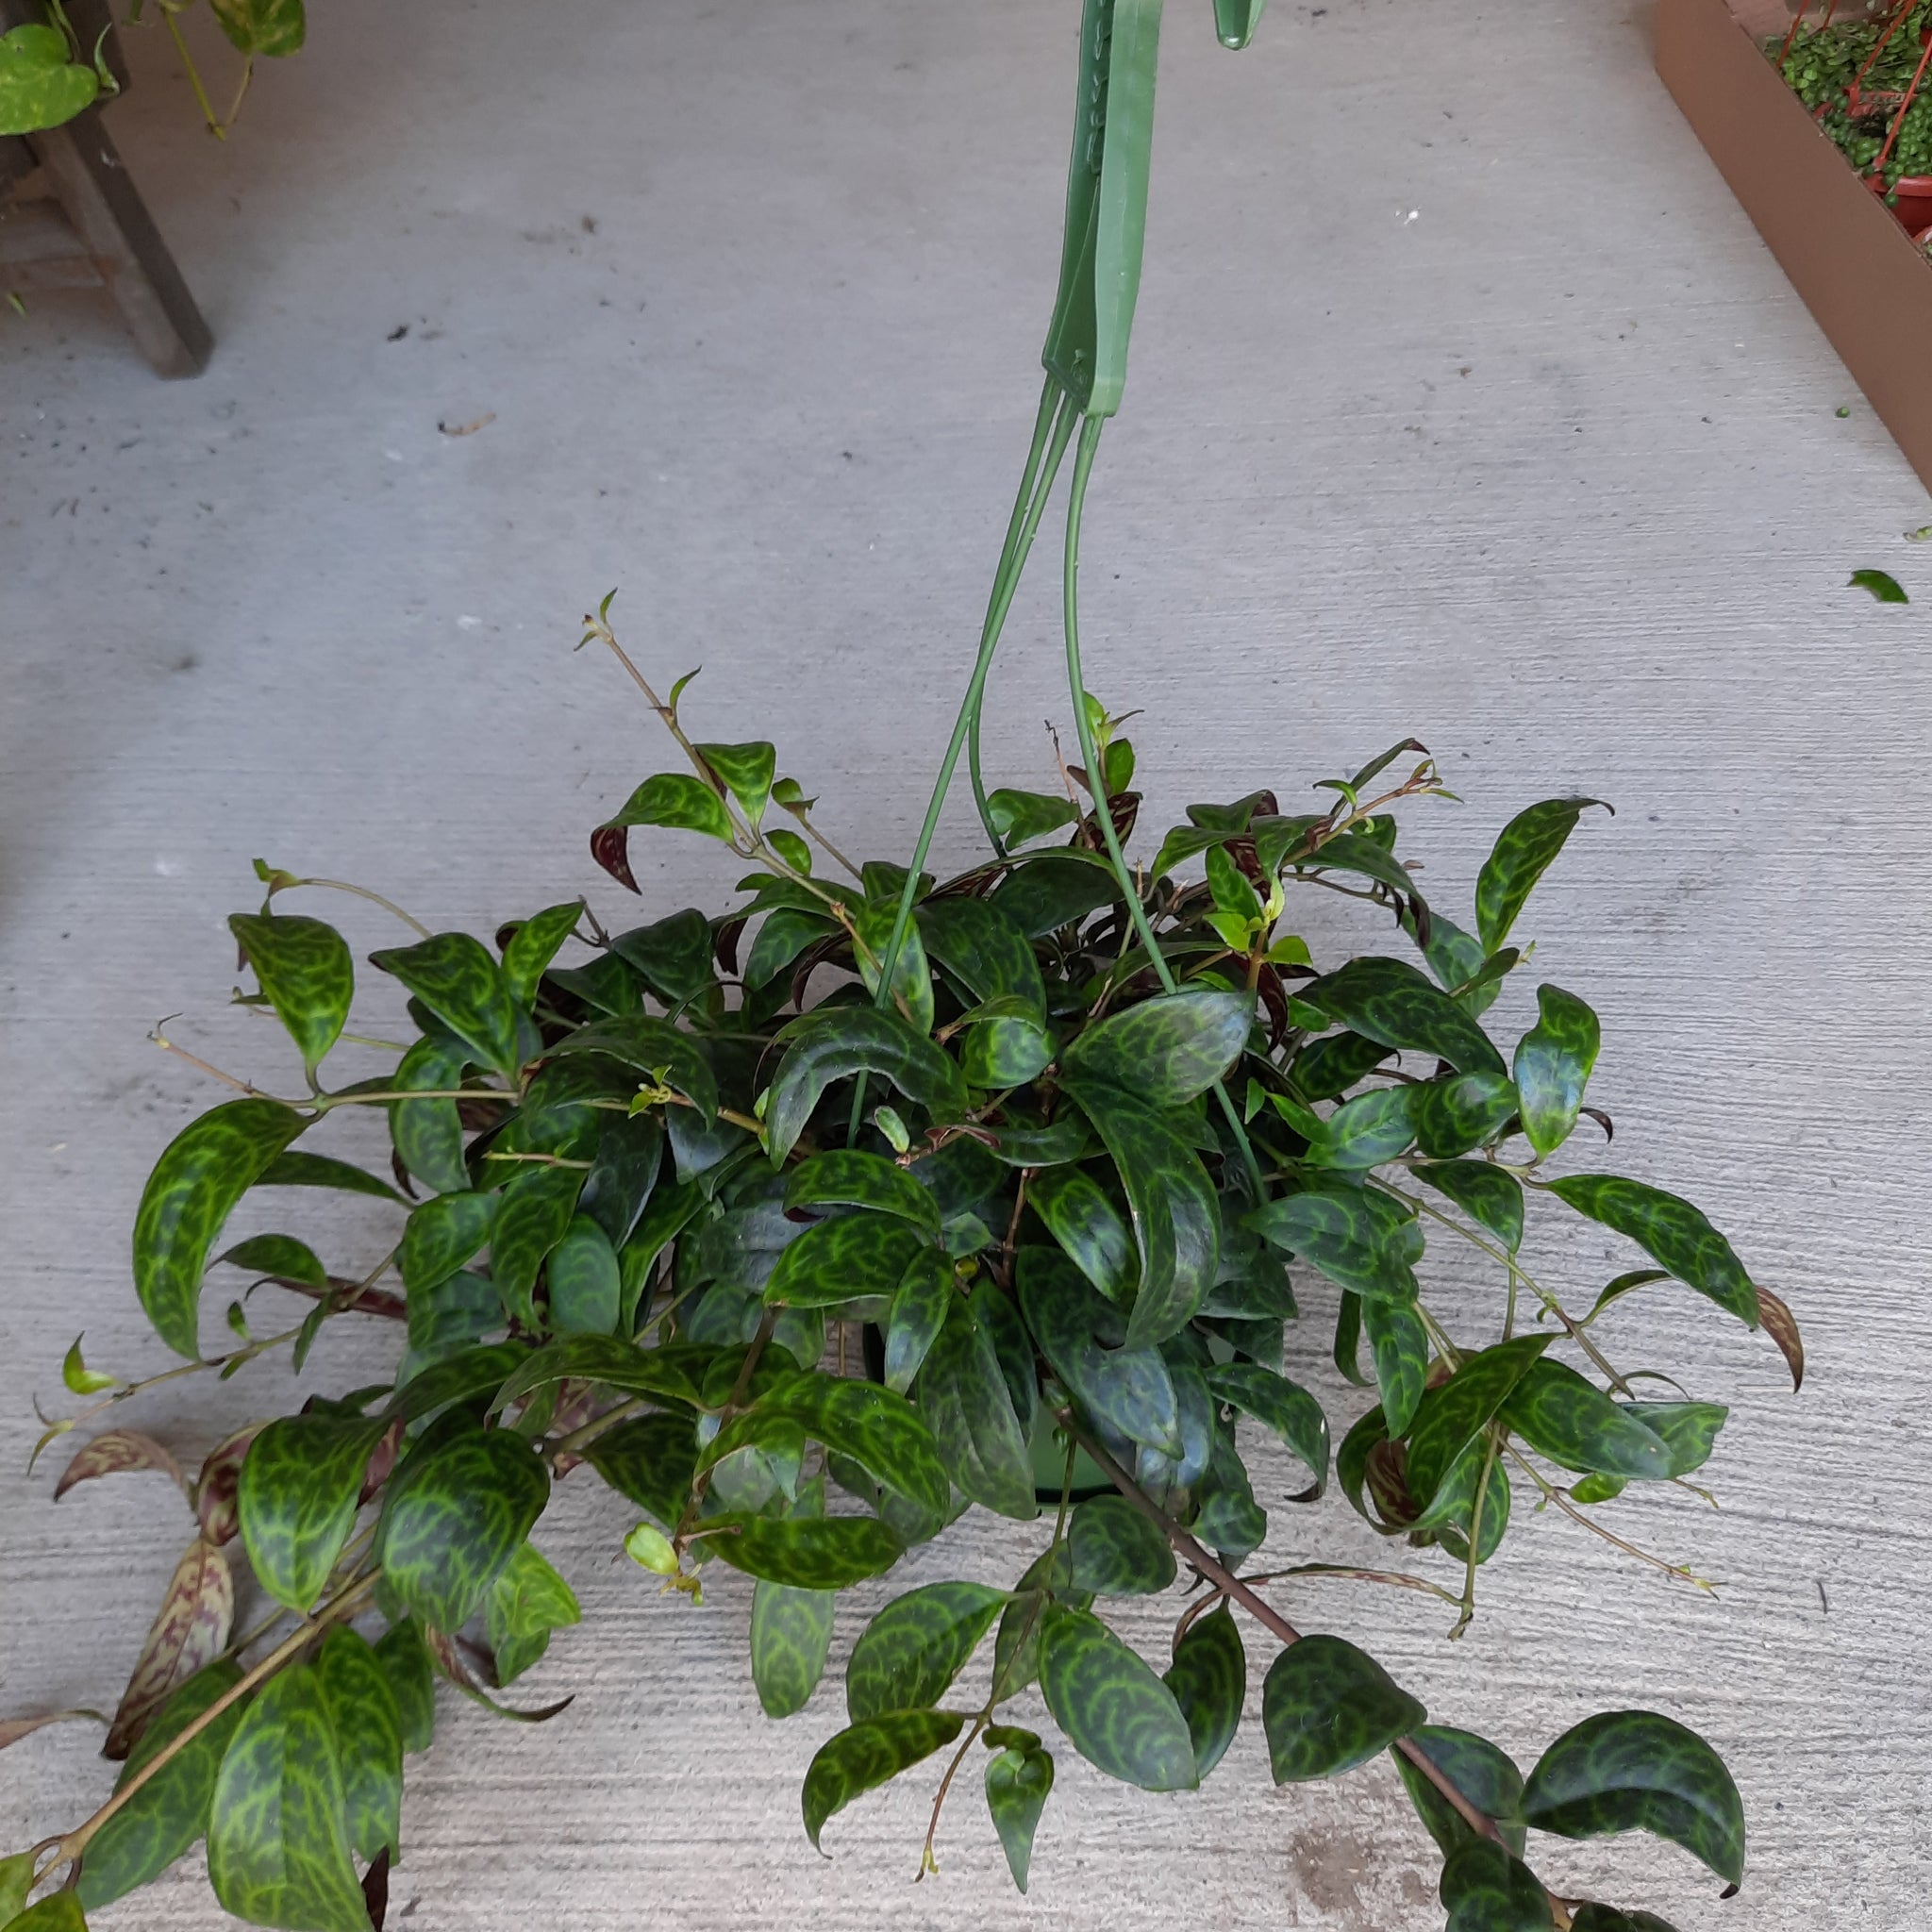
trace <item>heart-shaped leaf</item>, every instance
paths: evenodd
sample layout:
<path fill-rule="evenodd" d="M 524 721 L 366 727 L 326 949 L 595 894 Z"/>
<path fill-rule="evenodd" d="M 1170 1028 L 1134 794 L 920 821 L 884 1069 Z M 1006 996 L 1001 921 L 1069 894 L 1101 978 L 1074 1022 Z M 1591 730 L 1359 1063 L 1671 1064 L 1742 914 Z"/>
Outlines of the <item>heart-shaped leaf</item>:
<path fill-rule="evenodd" d="M 17 26 L 0 36 L 0 136 L 19 136 L 56 127 L 74 118 L 95 101 L 101 82 L 92 67 L 71 61 L 68 39 L 57 26 L 36 23 Z"/>
<path fill-rule="evenodd" d="M 985 1783 L 989 1810 L 1017 1888 L 1024 1895 L 1027 1889 L 1030 1857 L 1038 1824 L 1054 1783 L 1054 1763 L 1051 1756 L 1031 1734 L 1024 1734 L 1031 1740 L 1005 1743 L 986 1765 Z M 986 1741 L 995 1741 L 990 1729 Z"/>

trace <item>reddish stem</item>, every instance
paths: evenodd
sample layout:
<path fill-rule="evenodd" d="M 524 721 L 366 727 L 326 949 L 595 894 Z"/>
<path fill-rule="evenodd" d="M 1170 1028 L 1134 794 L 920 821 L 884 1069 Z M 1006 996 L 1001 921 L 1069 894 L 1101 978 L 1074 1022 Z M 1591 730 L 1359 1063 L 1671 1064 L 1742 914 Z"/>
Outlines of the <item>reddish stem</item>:
<path fill-rule="evenodd" d="M 1897 141 L 1905 119 L 1924 78 L 1928 63 L 1932 63 L 1932 35 L 1927 36 L 1920 61 L 1897 114 L 1893 120 L 1883 147 L 1873 165 L 1874 177 L 1882 180 L 1884 169 Z"/>

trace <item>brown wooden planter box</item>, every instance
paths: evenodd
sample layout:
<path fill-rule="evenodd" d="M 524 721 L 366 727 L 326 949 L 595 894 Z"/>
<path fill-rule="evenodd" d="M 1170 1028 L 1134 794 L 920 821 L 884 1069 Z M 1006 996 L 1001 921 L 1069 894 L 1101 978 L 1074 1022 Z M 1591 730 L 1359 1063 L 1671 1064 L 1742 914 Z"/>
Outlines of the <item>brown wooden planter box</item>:
<path fill-rule="evenodd" d="M 1657 0 L 1657 71 L 1800 295 L 1923 481 L 1932 490 L 1932 263 L 1824 135 L 1761 50 L 1762 36 L 1786 30 L 1791 15 L 1782 0 Z"/>

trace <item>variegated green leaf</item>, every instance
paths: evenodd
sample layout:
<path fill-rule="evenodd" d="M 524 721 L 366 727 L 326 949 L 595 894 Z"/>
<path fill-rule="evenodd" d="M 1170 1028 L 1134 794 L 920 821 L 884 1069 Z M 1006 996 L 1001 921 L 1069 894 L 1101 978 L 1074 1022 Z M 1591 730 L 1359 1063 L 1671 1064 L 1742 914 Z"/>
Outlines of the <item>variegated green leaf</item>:
<path fill-rule="evenodd" d="M 475 1255 L 489 1238 L 499 1198 L 496 1194 L 467 1191 L 436 1196 L 410 1212 L 398 1259 L 406 1290 L 412 1299 L 449 1278 Z"/>
<path fill-rule="evenodd" d="M 849 1803 L 954 1741 L 966 1720 L 957 1714 L 931 1710 L 900 1710 L 858 1724 L 833 1737 L 815 1755 L 803 1786 L 802 1806 L 806 1832 L 816 1850 L 824 1825 Z"/>
<path fill-rule="evenodd" d="M 1493 955 L 1507 937 L 1530 891 L 1562 848 L 1584 810 L 1604 801 L 1584 798 L 1548 800 L 1525 808 L 1504 828 L 1479 875 L 1475 893 L 1478 933 L 1484 952 Z"/>
<path fill-rule="evenodd" d="M 1612 1175 L 1568 1176 L 1548 1184 L 1550 1191 L 1581 1214 L 1633 1240 L 1671 1274 L 1754 1327 L 1759 1322 L 1757 1291 L 1727 1241 L 1691 1203 L 1645 1183 Z"/>
<path fill-rule="evenodd" d="M 1629 1479 L 1664 1479 L 1673 1473 L 1674 1456 L 1662 1438 L 1628 1408 L 1620 1406 L 1567 1364 L 1553 1360 L 1535 1361 L 1514 1387 L 1501 1408 L 1502 1420 L 1529 1445 L 1566 1468 Z"/>
<path fill-rule="evenodd" d="M 583 1180 L 582 1171 L 566 1167 L 533 1164 L 505 1188 L 491 1236 L 491 1273 L 507 1315 L 528 1330 L 539 1326 L 533 1292 L 541 1269 L 570 1228 Z"/>
<path fill-rule="evenodd" d="M 93 103 L 99 92 L 100 79 L 92 66 L 73 60 L 67 36 L 57 26 L 36 21 L 0 34 L 0 137 L 30 134 L 62 125 Z"/>
<path fill-rule="evenodd" d="M 839 1591 L 889 1570 L 903 1553 L 903 1542 L 885 1524 L 871 1516 L 844 1516 L 817 1520 L 775 1521 L 756 1515 L 708 1520 L 706 1547 L 733 1567 L 758 1578 L 806 1590 Z"/>
<path fill-rule="evenodd" d="M 1008 1593 L 971 1582 L 942 1582 L 919 1588 L 894 1600 L 874 1616 L 853 1649 L 846 1674 L 847 1708 L 855 1724 L 891 1711 L 929 1707 L 945 1694 L 1008 1599 Z"/>
<path fill-rule="evenodd" d="M 1301 1257 L 1341 1287 L 1366 1299 L 1379 1298 L 1413 1302 L 1418 1291 L 1413 1266 L 1424 1252 L 1424 1239 L 1412 1214 L 1386 1193 L 1336 1178 L 1306 1174 L 1284 1184 L 1293 1188 L 1248 1217 L 1248 1224 L 1278 1246 Z"/>
<path fill-rule="evenodd" d="M 1524 1780 L 1514 1761 L 1498 1747 L 1473 1733 L 1445 1726 L 1423 1725 L 1411 1732 L 1408 1740 L 1479 1811 L 1496 1822 L 1505 1845 L 1520 1857 L 1527 1833 L 1519 1814 Z M 1413 1805 L 1446 1858 L 1473 1840 L 1474 1832 L 1448 1800 L 1403 1752 L 1391 1754 Z"/>
<path fill-rule="evenodd" d="M 1426 1509 L 1450 1471 L 1550 1344 L 1549 1335 L 1515 1338 L 1468 1357 L 1449 1378 L 1424 1394 L 1409 1433 L 1406 1468 L 1407 1486 L 1419 1507 Z"/>
<path fill-rule="evenodd" d="M 353 1630 L 340 1624 L 328 1632 L 313 1662 L 335 1734 L 342 1775 L 348 1841 L 354 1856 L 367 1863 L 387 1851 L 391 1859 L 399 1858 L 403 1741 L 403 1718 L 387 1670 L 371 1646 Z"/>
<path fill-rule="evenodd" d="M 924 1248 L 910 1260 L 891 1299 L 886 1321 L 885 1382 L 889 1390 L 904 1395 L 912 1386 L 934 1341 L 944 1326 L 950 1307 L 959 1299 L 953 1261 L 944 1252 Z"/>
<path fill-rule="evenodd" d="M 1514 1082 L 1519 1098 L 1524 1133 L 1539 1155 L 1549 1156 L 1567 1138 L 1578 1116 L 1586 1084 L 1595 1063 L 1602 1038 L 1596 1013 L 1581 1000 L 1547 983 L 1538 989 L 1540 1021 L 1519 1042 L 1513 1064 Z"/>
<path fill-rule="evenodd" d="M 1275 1783 L 1321 1780 L 1361 1764 L 1426 1720 L 1424 1706 L 1394 1684 L 1383 1668 L 1365 1653 L 1339 1637 L 1318 1634 L 1303 1638 L 1278 1655 L 1264 1682 L 1263 1717 Z"/>
<path fill-rule="evenodd" d="M 912 1101 L 929 1109 L 936 1119 L 953 1119 L 965 1110 L 968 1092 L 955 1061 L 895 1013 L 868 1008 L 819 1008 L 786 1028 L 780 1039 L 787 1047 L 771 1088 L 766 1116 L 768 1148 L 774 1162 L 788 1156 L 828 1085 L 861 1073 L 883 1074 Z"/>
<path fill-rule="evenodd" d="M 252 1924 L 297 1932 L 368 1932 L 369 1918 L 351 1857 L 345 1793 L 338 1742 L 319 1668 L 298 1664 L 271 1678 L 247 1707 L 222 1760 L 208 1827 L 208 1872 L 217 1897 L 226 1909 Z"/>
<path fill-rule="evenodd" d="M 353 961 L 346 942 L 332 926 L 311 917 L 266 914 L 231 916 L 229 924 L 270 1003 L 301 1053 L 306 1068 L 311 1073 L 334 1044 L 346 1023 L 354 992 Z"/>
<path fill-rule="evenodd" d="M 689 1501 L 698 1453 L 694 1424 L 690 1416 L 660 1413 L 636 1418 L 595 1439 L 586 1449 L 586 1458 L 608 1485 L 657 1518 L 666 1530 L 675 1528 Z"/>
<path fill-rule="evenodd" d="M 1041 1645 L 1041 1686 L 1050 1712 L 1079 1754 L 1107 1774 L 1148 1790 L 1191 1790 L 1199 1779 L 1189 1724 L 1170 1687 L 1133 1651 L 1090 1612 L 1055 1603 L 1044 1610 Z"/>
<path fill-rule="evenodd" d="M 549 1499 L 549 1478 L 530 1445 L 511 1431 L 474 1429 L 413 1451 L 391 1480 L 379 1524 L 375 1550 L 390 1592 L 407 1610 L 442 1632 L 457 1632 L 482 1604 L 490 1588 L 526 1537 Z"/>
<path fill-rule="evenodd" d="M 1086 1083 L 1101 1082 L 1127 1092 L 1144 1108 L 1180 1107 L 1199 1096 L 1228 1070 L 1244 1046 L 1254 1015 L 1254 996 L 1245 991 L 1202 987 L 1157 996 L 1112 1014 L 1081 1033 L 1060 1057 L 1063 1071 Z"/>
<path fill-rule="evenodd" d="M 952 895 L 924 900 L 916 908 L 916 919 L 929 957 L 959 981 L 980 1003 L 1014 996 L 1043 1014 L 1046 993 L 1038 962 L 1026 935 L 996 907 L 982 899 Z"/>
<path fill-rule="evenodd" d="M 463 1133 L 457 1100 L 445 1098 L 392 1102 L 389 1108 L 391 1136 L 396 1153 L 411 1175 L 441 1193 L 468 1191 L 472 1183 L 463 1157 Z M 426 1092 L 445 1095 L 459 1089 L 467 1063 L 466 1053 L 435 1037 L 426 1037 L 416 1041 L 404 1056 L 392 1079 L 391 1091 Z"/>
<path fill-rule="evenodd" d="M 585 1333 L 609 1335 L 617 1328 L 621 1310 L 621 1277 L 617 1255 L 602 1227 L 585 1213 L 576 1213 L 546 1263 L 550 1325 L 558 1334 Z"/>
<path fill-rule="evenodd" d="M 719 1103 L 716 1074 L 691 1035 L 663 1020 L 641 1015 L 602 1020 L 577 1029 L 554 1050 L 560 1055 L 589 1053 L 608 1057 L 689 1098 L 707 1126 L 714 1122 Z"/>
<path fill-rule="evenodd" d="M 486 1637 L 495 1657 L 498 1684 L 509 1684 L 545 1653 L 552 1631 L 575 1625 L 582 1619 L 578 1600 L 568 1583 L 528 1541 L 522 1544 L 498 1574 L 486 1600 Z"/>
<path fill-rule="evenodd" d="M 1302 997 L 1356 1033 L 1390 1048 L 1433 1054 L 1461 1073 L 1505 1071 L 1500 1055 L 1476 1022 L 1445 992 L 1410 965 L 1391 958 L 1360 958 L 1307 987 Z"/>
<path fill-rule="evenodd" d="M 1027 1890 L 1031 1853 L 1039 1821 L 1054 1784 L 1054 1761 L 1033 1734 L 1009 1734 L 1002 1729 L 998 1738 L 990 1729 L 985 1741 L 1001 1745 L 986 1766 L 985 1782 L 989 1809 L 1017 1889 L 1024 1895 Z"/>
<path fill-rule="evenodd" d="M 281 58 L 297 53 L 303 44 L 306 31 L 305 0 L 209 0 L 218 22 L 228 40 L 244 55 Z"/>
<path fill-rule="evenodd" d="M 927 1244 L 917 1228 L 895 1215 L 859 1212 L 828 1220 L 808 1230 L 783 1250 L 763 1290 L 765 1301 L 775 1307 L 824 1307 L 869 1297 L 891 1296 L 915 1256 Z"/>
<path fill-rule="evenodd" d="M 1131 1304 L 1139 1276 L 1139 1262 L 1128 1228 L 1096 1183 L 1074 1166 L 1050 1169 L 1036 1175 L 1027 1200 L 1063 1249 L 1099 1291 L 1124 1308 Z"/>
<path fill-rule="evenodd" d="M 1307 1467 L 1314 1478 L 1314 1485 L 1300 1500 L 1315 1501 L 1326 1486 L 1330 1458 L 1330 1435 L 1327 1420 L 1318 1401 L 1297 1383 L 1252 1362 L 1240 1362 L 1209 1367 L 1205 1373 L 1208 1389 L 1216 1401 L 1228 1404 L 1269 1426 Z"/>
<path fill-rule="evenodd" d="M 573 934 L 586 908 L 582 898 L 543 909 L 517 925 L 504 949 L 503 970 L 513 998 L 524 1007 L 533 1004 L 541 978 L 566 940 Z"/>
<path fill-rule="evenodd" d="M 321 1592 L 353 1528 L 363 1474 L 385 1425 L 380 1420 L 343 1417 L 318 1412 L 277 1419 L 254 1438 L 242 1466 L 238 1498 L 241 1533 L 258 1580 L 274 1599 L 292 1609 L 306 1610 Z"/>
<path fill-rule="evenodd" d="M 1188 1723 L 1199 1778 L 1205 1779 L 1220 1761 L 1238 1729 L 1246 1694 L 1246 1656 L 1241 1633 L 1228 1607 L 1224 1606 L 1193 1622 L 1175 1648 L 1174 1662 L 1164 1678 Z"/>
<path fill-rule="evenodd" d="M 1176 1564 L 1164 1534 L 1122 1496 L 1103 1494 L 1079 1504 L 1073 1512 L 1068 1532 L 1073 1582 L 1075 1589 L 1097 1595 L 1133 1595 L 1157 1593 L 1174 1582 Z"/>
<path fill-rule="evenodd" d="M 398 1712 L 400 1739 L 404 1752 L 413 1754 L 428 1749 L 434 1736 L 434 1667 L 421 1630 L 412 1618 L 394 1624 L 373 1648 L 389 1684 Z"/>
<path fill-rule="evenodd" d="M 217 1107 L 190 1124 L 167 1147 L 146 1183 L 136 1216 L 133 1241 L 134 1275 L 142 1305 L 161 1339 L 175 1352 L 192 1359 L 198 1357 L 198 1304 L 202 1277 L 214 1241 L 241 1196 L 307 1124 L 302 1115 L 275 1101 L 250 1096 Z"/>
<path fill-rule="evenodd" d="M 390 949 L 371 955 L 371 963 L 397 978 L 449 1031 L 473 1050 L 479 1060 L 513 1081 L 519 1067 L 519 1029 L 516 1005 L 502 966 L 474 936 L 451 931 L 403 948 Z"/>
<path fill-rule="evenodd" d="M 1024 1428 L 1016 1411 L 984 1303 L 954 1295 L 947 1304 L 942 1325 L 931 1343 L 915 1384 L 919 1408 L 927 1423 L 950 1478 L 967 1496 L 1004 1516 L 1027 1521 L 1039 1513 Z M 1032 1390 L 1031 1359 L 1026 1364 L 1027 1387 Z"/>
<path fill-rule="evenodd" d="M 690 774 L 658 774 L 641 784 L 619 811 L 597 829 L 654 825 L 693 830 L 730 844 L 732 837 L 731 821 L 718 794 Z"/>
<path fill-rule="evenodd" d="M 1524 1230 L 1524 1201 L 1522 1186 L 1515 1176 L 1489 1161 L 1456 1161 L 1414 1167 L 1415 1175 L 1443 1193 L 1513 1254 L 1520 1247 Z"/>
<path fill-rule="evenodd" d="M 881 1157 L 856 1150 L 839 1149 L 808 1158 L 790 1172 L 783 1200 L 787 1210 L 831 1205 L 843 1205 L 898 1217 L 936 1236 L 940 1228 L 940 1211 L 932 1193 L 900 1167 Z"/>

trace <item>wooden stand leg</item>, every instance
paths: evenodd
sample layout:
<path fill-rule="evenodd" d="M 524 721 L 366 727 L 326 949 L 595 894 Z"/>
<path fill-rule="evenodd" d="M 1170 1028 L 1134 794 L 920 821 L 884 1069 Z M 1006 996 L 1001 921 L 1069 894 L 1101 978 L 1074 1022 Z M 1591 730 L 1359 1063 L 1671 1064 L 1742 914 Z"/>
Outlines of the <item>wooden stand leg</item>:
<path fill-rule="evenodd" d="M 212 349 L 212 336 L 145 206 L 124 167 L 95 106 L 63 126 L 27 136 L 27 142 L 103 282 L 115 300 L 135 341 L 158 374 L 167 378 L 199 375 Z"/>

